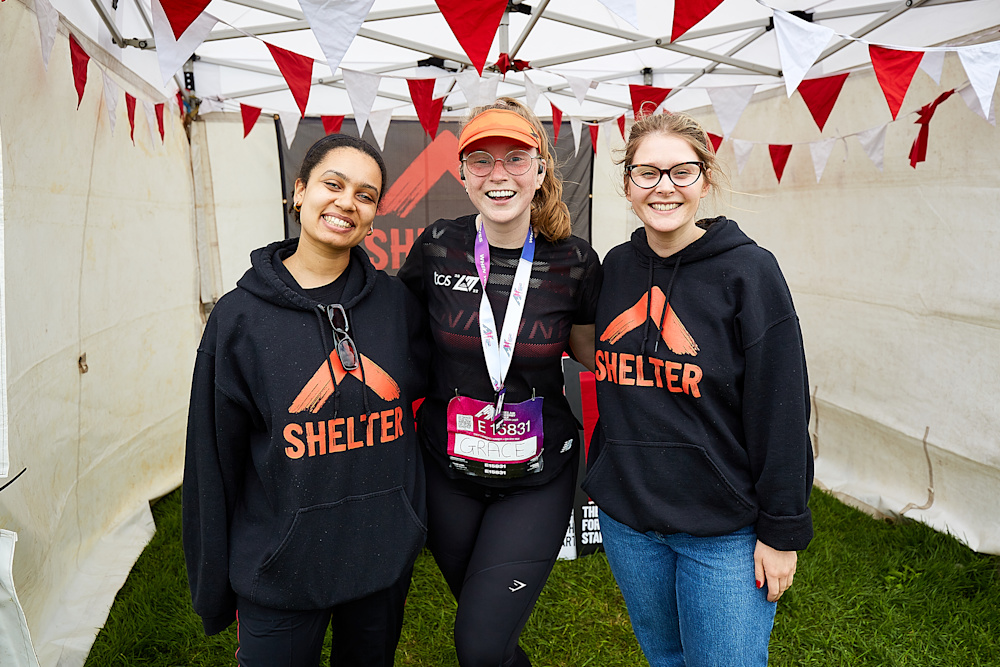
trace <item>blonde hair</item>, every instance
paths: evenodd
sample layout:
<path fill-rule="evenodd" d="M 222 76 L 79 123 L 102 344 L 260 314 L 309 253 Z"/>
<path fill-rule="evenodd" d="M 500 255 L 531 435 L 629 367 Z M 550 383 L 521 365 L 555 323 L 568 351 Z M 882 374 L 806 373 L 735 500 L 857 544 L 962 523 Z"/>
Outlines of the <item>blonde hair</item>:
<path fill-rule="evenodd" d="M 635 155 L 642 141 L 647 137 L 654 134 L 674 135 L 688 142 L 704 165 L 703 174 L 707 184 L 714 190 L 722 180 L 728 182 L 728 177 L 722 169 L 707 133 L 697 120 L 684 112 L 641 115 L 632 125 L 622 158 L 615 161 L 615 164 L 633 165 Z M 627 192 L 629 185 L 628 173 L 623 173 L 623 182 Z"/>
<path fill-rule="evenodd" d="M 558 172 L 556 160 L 548 136 L 536 115 L 523 104 L 512 98 L 500 97 L 494 103 L 473 108 L 463 125 L 463 127 L 480 114 L 491 109 L 502 109 L 516 112 L 532 125 L 539 137 L 539 156 L 546 162 L 546 169 L 541 187 L 536 191 L 532 200 L 530 215 L 531 223 L 536 232 L 550 241 L 558 241 L 569 237 L 572 231 L 569 211 L 562 199 L 562 180 Z"/>

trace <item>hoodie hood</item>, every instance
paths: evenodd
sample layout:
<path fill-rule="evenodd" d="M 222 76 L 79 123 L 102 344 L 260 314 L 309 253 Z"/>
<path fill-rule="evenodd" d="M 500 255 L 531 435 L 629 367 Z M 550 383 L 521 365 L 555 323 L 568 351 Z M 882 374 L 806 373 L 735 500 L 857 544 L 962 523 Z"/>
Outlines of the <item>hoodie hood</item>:
<path fill-rule="evenodd" d="M 660 268 L 668 268 L 671 272 L 665 295 L 665 303 L 669 304 L 673 286 L 681 265 L 693 263 L 716 256 L 743 245 L 755 245 L 753 241 L 740 230 L 736 222 L 721 216 L 716 218 L 700 220 L 697 225 L 706 231 L 704 235 L 673 255 L 666 257 L 662 257 L 655 253 L 649 245 L 645 227 L 640 227 L 633 232 L 630 243 L 637 260 L 638 265 L 647 269 L 646 301 L 647 313 L 643 330 L 644 335 L 641 349 L 645 349 L 650 337 L 650 319 L 654 297 L 652 290 L 654 282 L 654 270 Z M 657 331 L 662 331 L 667 317 L 668 307 L 662 308 Z M 655 336 L 654 353 L 658 350 L 660 336 Z"/>
<path fill-rule="evenodd" d="M 251 267 L 238 282 L 238 286 L 256 296 L 281 307 L 309 311 L 314 310 L 319 304 L 295 291 L 279 277 L 274 267 L 275 262 L 280 261 L 294 253 L 298 244 L 298 237 L 272 243 L 251 253 Z M 358 245 L 351 249 L 348 279 L 341 302 L 345 309 L 350 309 L 366 297 L 375 287 L 376 271 L 367 255 Z"/>
<path fill-rule="evenodd" d="M 667 257 L 660 257 L 649 246 L 645 227 L 640 227 L 632 233 L 630 244 L 637 256 L 640 266 L 646 267 L 651 264 L 657 267 L 672 267 L 679 260 L 682 265 L 710 258 L 743 245 L 755 245 L 754 241 L 741 231 L 736 222 L 723 216 L 713 218 L 700 220 L 696 225 L 705 230 L 705 234 L 677 253 Z"/>

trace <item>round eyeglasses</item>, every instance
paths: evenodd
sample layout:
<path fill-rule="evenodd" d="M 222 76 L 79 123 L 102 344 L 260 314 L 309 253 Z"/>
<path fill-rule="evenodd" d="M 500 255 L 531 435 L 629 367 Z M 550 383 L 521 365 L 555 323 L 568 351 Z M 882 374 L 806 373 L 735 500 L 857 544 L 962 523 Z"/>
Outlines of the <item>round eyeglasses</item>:
<path fill-rule="evenodd" d="M 521 175 L 528 172 L 534 159 L 539 159 L 539 156 L 533 156 L 525 150 L 516 149 L 509 152 L 502 158 L 496 158 L 487 151 L 474 151 L 462 160 L 469 172 L 476 176 L 482 177 L 487 176 L 493 171 L 496 162 L 501 162 L 505 170 L 512 175 Z"/>
<path fill-rule="evenodd" d="M 634 164 L 624 167 L 631 181 L 639 188 L 650 189 L 658 185 L 665 173 L 672 184 L 680 188 L 692 185 L 699 180 L 704 168 L 704 162 L 683 162 L 666 169 L 662 169 L 652 165 Z"/>

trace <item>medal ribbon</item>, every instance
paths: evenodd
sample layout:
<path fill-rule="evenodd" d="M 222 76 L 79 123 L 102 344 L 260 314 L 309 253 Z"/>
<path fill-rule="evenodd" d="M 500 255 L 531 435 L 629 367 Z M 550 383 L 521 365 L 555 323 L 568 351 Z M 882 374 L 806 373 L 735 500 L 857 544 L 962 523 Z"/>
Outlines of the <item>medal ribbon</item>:
<path fill-rule="evenodd" d="M 486 293 L 486 286 L 490 271 L 490 252 L 483 225 L 479 223 L 475 243 L 475 261 L 481 284 L 483 288 L 479 316 L 480 333 L 488 372 L 497 395 L 494 420 L 502 419 L 502 411 L 504 392 L 504 381 L 511 363 L 529 282 L 535 248 L 534 238 L 530 225 L 511 287 L 502 329 L 498 338 L 493 310 Z"/>

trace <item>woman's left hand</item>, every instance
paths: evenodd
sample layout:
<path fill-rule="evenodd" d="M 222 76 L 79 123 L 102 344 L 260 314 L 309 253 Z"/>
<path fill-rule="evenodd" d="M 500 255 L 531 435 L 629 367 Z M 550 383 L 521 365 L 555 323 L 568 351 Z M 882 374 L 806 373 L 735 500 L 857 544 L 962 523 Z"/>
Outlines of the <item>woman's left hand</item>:
<path fill-rule="evenodd" d="M 758 540 L 756 544 L 754 555 L 755 575 L 758 588 L 767 583 L 767 600 L 775 603 L 792 584 L 797 562 L 797 551 L 779 551 Z"/>

